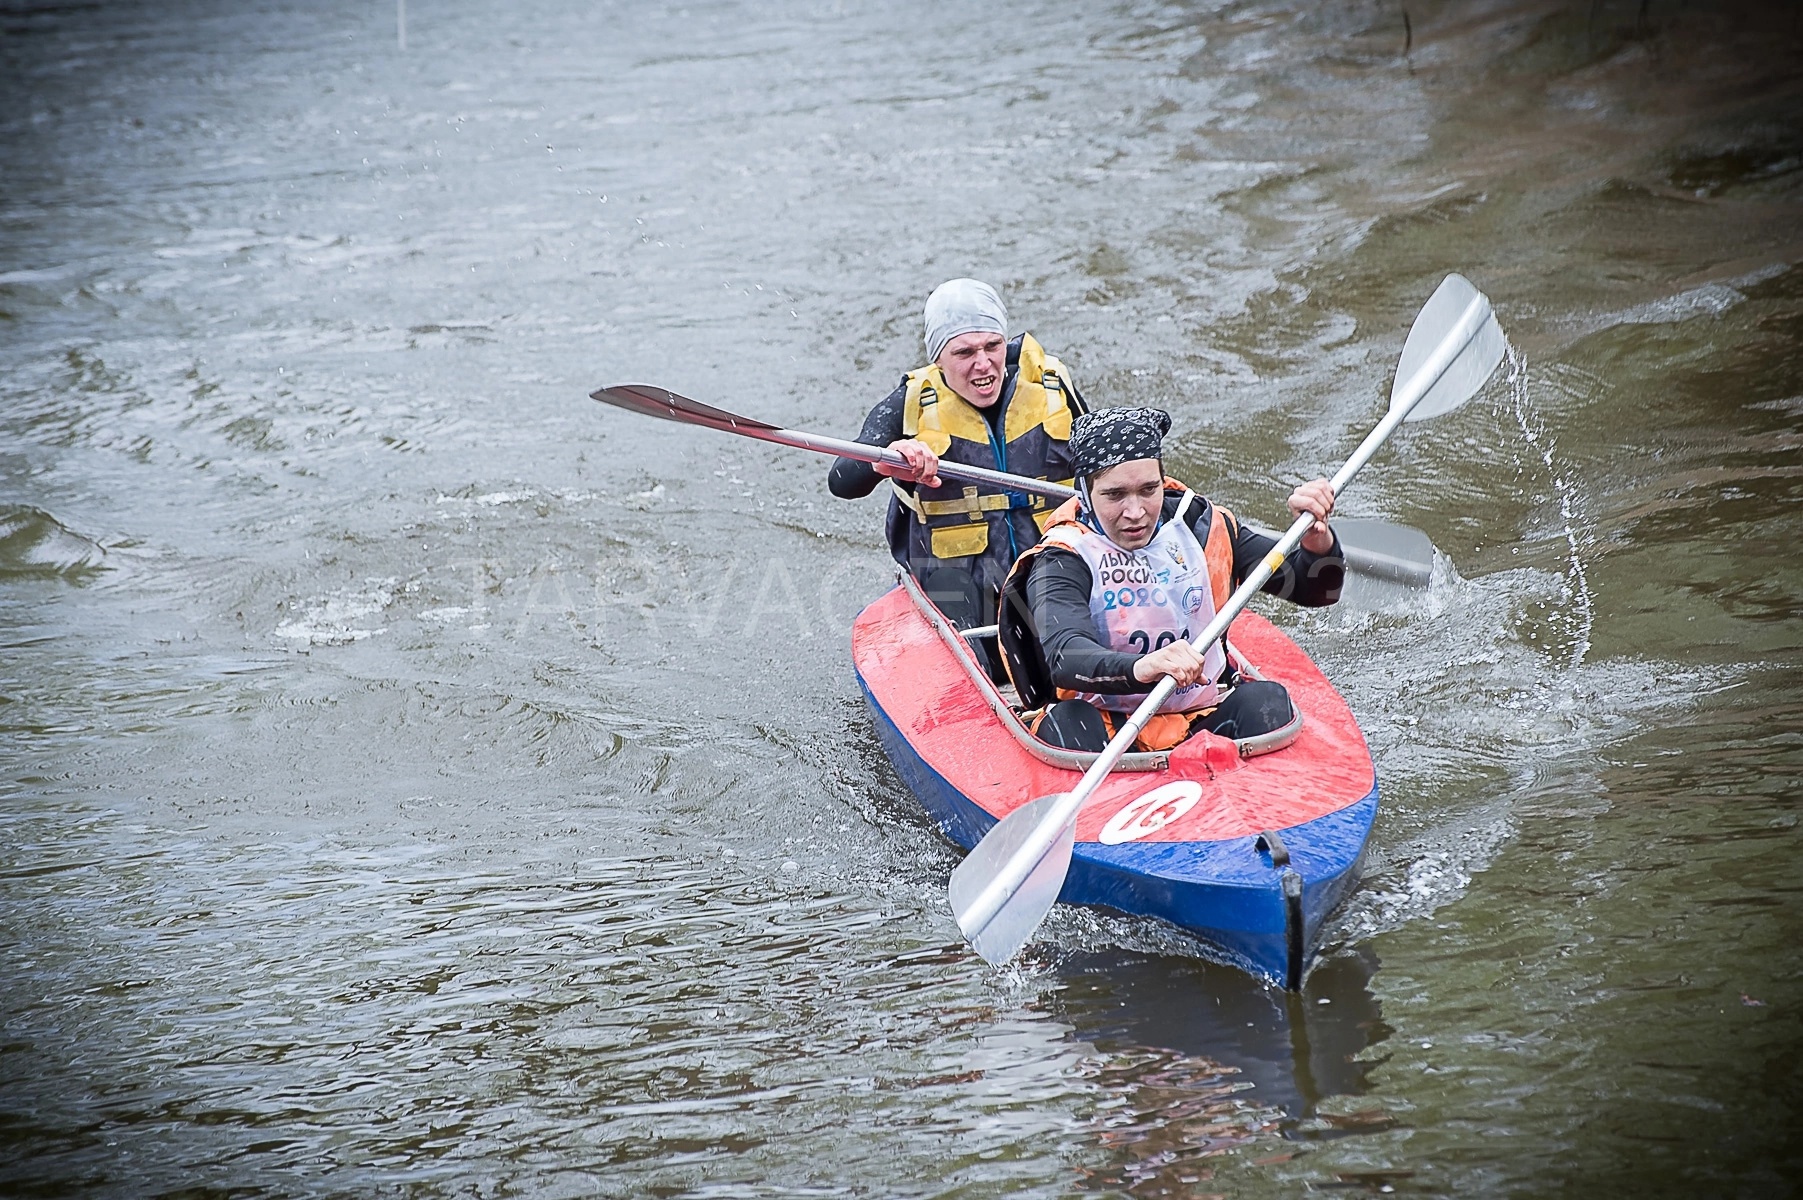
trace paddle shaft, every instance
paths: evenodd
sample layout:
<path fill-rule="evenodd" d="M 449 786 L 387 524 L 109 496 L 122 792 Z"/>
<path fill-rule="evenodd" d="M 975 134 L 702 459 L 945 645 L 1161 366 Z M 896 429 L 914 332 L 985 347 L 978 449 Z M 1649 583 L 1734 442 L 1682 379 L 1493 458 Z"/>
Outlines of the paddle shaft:
<path fill-rule="evenodd" d="M 794 430 L 738 424 L 729 431 L 782 445 L 811 450 L 867 462 L 907 468 L 907 459 L 896 450 Z M 1036 494 L 1061 502 L 1077 496 L 1077 489 L 1060 483 L 941 460 L 938 474 L 943 477 L 992 486 L 1007 491 Z M 1427 566 L 1405 561 L 1342 541 L 1341 556 L 1349 569 L 1409 584 L 1426 583 Z M 1256 522 L 1242 522 L 1245 527 L 1265 536 L 1277 537 L 1277 532 Z M 1335 482 L 1336 495 L 1343 483 Z"/>
<path fill-rule="evenodd" d="M 654 385 L 620 385 L 591 392 L 592 398 L 645 415 L 767 441 L 776 444 L 902 468 L 908 465 L 904 456 L 892 449 L 778 427 L 691 400 Z M 1412 586 L 1426 585 L 1431 576 L 1431 561 L 1396 556 L 1381 549 L 1350 543 L 1342 537 L 1341 551 L 1348 568 L 1375 577 L 1391 579 Z M 964 464 L 941 462 L 941 476 L 986 485 L 1008 492 L 1037 494 L 1062 503 L 1078 493 L 1067 485 Z M 1277 538 L 1277 532 L 1252 521 L 1243 524 L 1261 535 Z M 1431 560 L 1431 544 L 1426 555 Z"/>
<path fill-rule="evenodd" d="M 1049 808 L 1040 826 L 960 916 L 960 927 L 967 932 L 985 929 L 1063 835 L 1064 830 L 1138 737 L 1138 733 L 1178 685 L 1174 677 L 1165 674 L 1109 742 L 1074 789 Z M 1451 332 L 1394 395 L 1387 415 L 1374 427 L 1330 482 L 1337 497 L 1445 372 L 1490 315 L 1489 303 L 1479 294 L 1468 305 Z M 1205 653 L 1293 551 L 1317 519 L 1310 513 L 1300 514 L 1271 551 L 1261 561 L 1192 643 L 1199 653 Z"/>
<path fill-rule="evenodd" d="M 730 431 L 778 444 L 821 452 L 907 470 L 910 465 L 904 455 L 892 449 L 786 429 L 748 425 L 736 427 Z M 1077 494 L 1074 488 L 1063 484 L 1021 476 L 981 467 L 942 461 L 939 470 L 940 476 L 996 487 L 1003 490 L 1039 494 L 1062 502 Z"/>

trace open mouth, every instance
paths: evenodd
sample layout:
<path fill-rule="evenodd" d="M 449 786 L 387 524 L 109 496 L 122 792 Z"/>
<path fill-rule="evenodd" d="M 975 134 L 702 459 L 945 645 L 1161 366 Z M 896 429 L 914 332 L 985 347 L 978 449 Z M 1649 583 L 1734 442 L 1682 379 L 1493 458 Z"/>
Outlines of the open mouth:
<path fill-rule="evenodd" d="M 994 386 L 999 377 L 995 373 L 971 377 L 971 386 L 977 391 L 985 391 Z"/>

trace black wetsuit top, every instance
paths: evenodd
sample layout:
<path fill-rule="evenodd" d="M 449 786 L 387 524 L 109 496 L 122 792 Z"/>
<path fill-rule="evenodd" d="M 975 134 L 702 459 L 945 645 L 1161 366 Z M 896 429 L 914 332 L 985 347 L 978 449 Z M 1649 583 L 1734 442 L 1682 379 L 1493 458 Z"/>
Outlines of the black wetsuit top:
<path fill-rule="evenodd" d="M 1039 551 L 1027 581 L 1027 594 L 1047 665 L 1056 687 L 1101 694 L 1129 694 L 1148 691 L 1151 686 L 1133 678 L 1132 667 L 1142 655 L 1113 650 L 1099 640 L 1099 631 L 1088 607 L 1094 578 L 1086 561 L 1078 554 L 1053 545 Z M 1317 555 L 1298 547 L 1260 590 L 1311 608 L 1336 603 L 1344 583 L 1344 565 L 1337 537 L 1329 553 Z M 1233 581 L 1236 588 L 1275 546 L 1278 540 L 1249 530 L 1229 516 L 1225 524 L 1233 539 Z M 1198 495 L 1199 504 L 1193 504 L 1189 523 L 1198 540 L 1205 544 L 1212 520 L 1212 506 Z M 1181 496 L 1167 493 L 1162 519 L 1173 520 Z"/>

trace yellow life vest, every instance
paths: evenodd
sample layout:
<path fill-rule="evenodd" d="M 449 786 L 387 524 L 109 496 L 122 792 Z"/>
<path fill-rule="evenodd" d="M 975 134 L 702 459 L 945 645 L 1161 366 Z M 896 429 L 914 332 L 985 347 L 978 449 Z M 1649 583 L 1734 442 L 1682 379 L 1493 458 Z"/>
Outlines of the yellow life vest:
<path fill-rule="evenodd" d="M 983 412 L 954 392 L 937 363 L 920 368 L 907 375 L 902 435 L 923 442 L 945 461 L 1000 470 L 1071 485 L 1067 444 L 1073 417 L 1066 369 L 1028 334 L 1022 334 L 1014 386 L 1003 417 L 1000 453 L 992 441 L 990 425 Z M 930 554 L 939 560 L 984 554 L 990 545 L 991 519 L 1021 502 L 998 490 L 950 481 L 938 488 L 892 486 L 898 502 L 914 514 L 916 524 L 928 527 Z M 1044 497 L 1034 495 L 1029 501 L 1035 525 L 1042 531 L 1052 512 Z"/>

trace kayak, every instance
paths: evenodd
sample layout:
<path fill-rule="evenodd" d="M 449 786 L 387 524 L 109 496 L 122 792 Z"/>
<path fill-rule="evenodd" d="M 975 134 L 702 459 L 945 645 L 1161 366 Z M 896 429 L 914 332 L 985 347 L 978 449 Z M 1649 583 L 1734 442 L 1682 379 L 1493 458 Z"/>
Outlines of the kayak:
<path fill-rule="evenodd" d="M 1263 618 L 1248 610 L 1234 620 L 1228 647 L 1243 676 L 1277 680 L 1288 689 L 1298 718 L 1284 729 L 1241 743 L 1203 732 L 1167 751 L 1127 753 L 1078 814 L 1071 865 L 1058 899 L 1167 921 L 1203 940 L 1221 959 L 1292 990 L 1299 988 L 1330 917 L 1352 890 L 1378 804 L 1378 787 L 1367 743 L 1344 700 L 1299 646 Z M 1000 820 L 1037 797 L 1072 791 L 1095 755 L 1052 747 L 1030 734 L 1005 692 L 990 681 L 965 641 L 909 576 L 896 587 L 866 607 L 853 625 L 853 663 L 886 753 L 900 777 L 945 835 L 969 850 Z"/>

